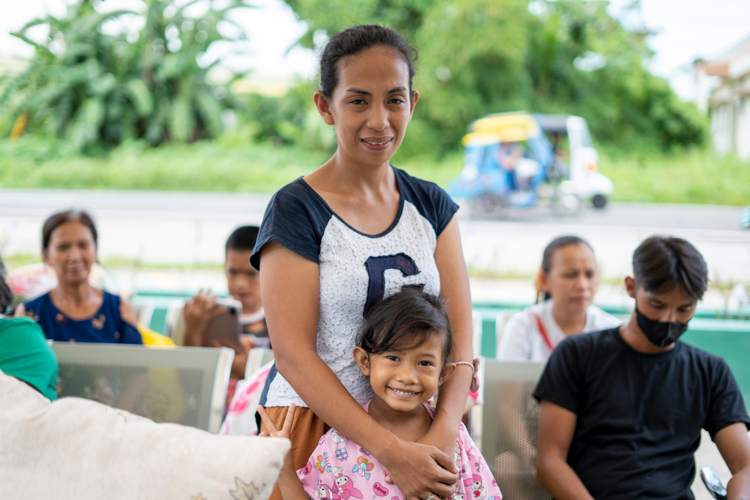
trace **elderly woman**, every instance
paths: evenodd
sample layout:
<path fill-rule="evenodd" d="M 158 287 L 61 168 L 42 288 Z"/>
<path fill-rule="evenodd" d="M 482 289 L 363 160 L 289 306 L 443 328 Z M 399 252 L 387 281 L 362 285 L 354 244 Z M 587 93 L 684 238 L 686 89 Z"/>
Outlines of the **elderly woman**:
<path fill-rule="evenodd" d="M 9 318 L 5 316 L 12 304 L 12 295 L 6 280 L 6 274 L 4 266 L 0 258 L 0 371 L 24 382 L 50 400 L 56 400 L 55 389 L 58 369 L 56 358 L 53 351 L 47 343 L 40 327 L 28 318 Z"/>
<path fill-rule="evenodd" d="M 27 315 L 41 326 L 47 338 L 57 341 L 142 344 L 142 338 L 135 326 L 135 316 L 130 305 L 118 296 L 93 287 L 89 281 L 90 268 L 97 258 L 97 231 L 92 219 L 86 212 L 69 210 L 54 214 L 47 219 L 42 230 L 42 253 L 44 262 L 54 270 L 58 279 L 58 285 L 49 292 L 25 303 L 16 310 L 16 316 Z"/>

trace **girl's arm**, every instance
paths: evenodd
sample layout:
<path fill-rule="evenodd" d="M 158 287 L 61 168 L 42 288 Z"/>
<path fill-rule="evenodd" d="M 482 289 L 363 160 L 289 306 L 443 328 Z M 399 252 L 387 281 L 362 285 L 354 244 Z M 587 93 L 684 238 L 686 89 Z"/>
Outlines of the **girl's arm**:
<path fill-rule="evenodd" d="M 441 294 L 446 300 L 446 307 L 453 335 L 453 361 L 473 361 L 472 342 L 472 321 L 471 300 L 468 274 L 462 250 L 457 218 L 454 217 L 438 238 L 435 254 L 435 260 L 440 274 Z M 433 445 L 452 456 L 472 377 L 472 371 L 468 366 L 458 365 L 452 377 L 440 388 L 435 417 L 429 431 L 419 442 Z"/>
<path fill-rule="evenodd" d="M 304 489 L 302 484 L 297 475 L 294 466 L 292 449 L 290 448 L 278 477 L 278 483 L 283 499 L 284 500 L 309 500 L 309 497 Z M 286 417 L 281 430 L 276 429 L 274 424 L 261 405 L 256 408 L 270 434 L 260 433 L 261 437 L 268 436 L 289 439 L 290 437 L 295 409 L 293 402 L 288 409 Z"/>
<path fill-rule="evenodd" d="M 456 482 L 455 466 L 449 456 L 432 446 L 402 441 L 375 421 L 351 396 L 333 372 L 316 352 L 319 303 L 319 268 L 317 264 L 276 243 L 268 243 L 262 248 L 261 293 L 277 369 L 291 385 L 313 412 L 329 425 L 367 450 L 384 465 L 406 498 L 426 498 L 431 494 L 445 498 L 453 494 L 450 486 Z M 454 434 L 459 426 L 456 419 Z"/>

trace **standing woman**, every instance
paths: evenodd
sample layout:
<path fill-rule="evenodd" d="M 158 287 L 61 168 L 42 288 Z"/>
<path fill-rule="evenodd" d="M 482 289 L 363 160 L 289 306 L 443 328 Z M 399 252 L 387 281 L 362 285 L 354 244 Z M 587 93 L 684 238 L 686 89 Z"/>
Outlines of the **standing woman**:
<path fill-rule="evenodd" d="M 544 250 L 542 264 L 537 280 L 538 293 L 544 300 L 511 317 L 506 325 L 498 348 L 497 359 L 507 361 L 522 361 L 545 362 L 557 344 L 569 335 L 607 329 L 622 324 L 620 320 L 592 304 L 598 284 L 598 271 L 594 252 L 588 242 L 577 236 L 561 236 L 551 241 Z"/>
<path fill-rule="evenodd" d="M 261 403 L 279 429 L 291 402 L 298 406 L 291 434 L 296 469 L 302 468 L 329 425 L 358 444 L 382 462 L 406 499 L 431 500 L 450 497 L 458 475 L 452 459 L 459 426 L 473 371 L 464 364 L 442 389 L 431 430 L 417 443 L 406 442 L 373 419 L 359 406 L 372 398 L 372 389 L 353 359 L 355 339 L 366 311 L 381 299 L 409 286 L 445 297 L 454 340 L 453 361 L 471 361 L 471 304 L 468 277 L 462 251 L 454 201 L 437 185 L 417 179 L 388 164 L 403 139 L 419 95 L 412 88 L 415 52 L 395 31 L 374 25 L 359 25 L 332 36 L 321 57 L 321 86 L 313 97 L 324 122 L 335 127 L 339 147 L 331 159 L 314 172 L 287 185 L 275 194 L 267 208 L 251 261 L 261 271 L 261 292 L 276 363 L 268 377 Z M 416 394 L 423 389 L 405 373 L 393 385 L 409 385 Z M 399 392 L 397 397 L 410 398 L 411 394 Z"/>
<path fill-rule="evenodd" d="M 58 282 L 57 286 L 49 292 L 25 303 L 17 308 L 16 315 L 27 315 L 40 324 L 47 338 L 56 341 L 142 344 L 142 338 L 135 326 L 135 315 L 130 305 L 118 296 L 96 288 L 90 284 L 89 279 L 92 264 L 97 260 L 97 231 L 92 219 L 85 211 L 69 210 L 54 214 L 45 221 L 42 231 L 42 254 L 45 263 L 55 271 Z"/>

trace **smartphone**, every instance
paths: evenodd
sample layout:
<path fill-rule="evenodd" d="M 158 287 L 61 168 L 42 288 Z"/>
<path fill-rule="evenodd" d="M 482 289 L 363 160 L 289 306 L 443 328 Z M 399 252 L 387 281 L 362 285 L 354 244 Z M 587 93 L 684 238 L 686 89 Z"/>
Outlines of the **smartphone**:
<path fill-rule="evenodd" d="M 224 346 L 230 347 L 236 350 L 242 350 L 240 342 L 241 327 L 240 322 L 240 315 L 242 310 L 242 306 L 241 302 L 230 298 L 226 299 L 222 298 L 217 298 L 215 302 L 215 306 L 227 308 L 224 312 L 213 317 L 208 324 L 204 338 L 204 347 L 213 347 L 212 342 L 214 339 Z"/>

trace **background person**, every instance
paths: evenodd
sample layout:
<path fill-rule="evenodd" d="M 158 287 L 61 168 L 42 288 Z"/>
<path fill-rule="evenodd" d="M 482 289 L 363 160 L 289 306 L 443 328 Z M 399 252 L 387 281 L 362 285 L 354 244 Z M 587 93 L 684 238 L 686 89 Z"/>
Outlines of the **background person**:
<path fill-rule="evenodd" d="M 538 294 L 543 301 L 512 316 L 504 327 L 497 353 L 497 359 L 505 361 L 522 361 L 545 362 L 558 344 L 569 335 L 601 330 L 620 325 L 622 321 L 592 304 L 598 285 L 598 273 L 597 264 L 593 250 L 589 243 L 577 236 L 561 236 L 550 242 L 544 251 L 542 265 L 538 275 Z"/>
<path fill-rule="evenodd" d="M 566 338 L 555 350 L 549 360 L 534 395 L 541 403 L 539 423 L 537 469 L 539 481 L 558 499 L 630 499 L 639 498 L 684 499 L 693 498 L 690 487 L 695 475 L 694 453 L 699 446 L 701 427 L 709 432 L 733 475 L 727 486 L 729 500 L 750 497 L 750 417 L 735 379 L 723 359 L 679 341 L 707 287 L 707 267 L 700 253 L 688 242 L 679 238 L 655 236 L 643 241 L 633 254 L 633 276 L 625 279 L 626 291 L 635 301 L 635 308 L 626 324 L 620 327 Z"/>
<path fill-rule="evenodd" d="M 11 318 L 6 316 L 12 306 L 13 297 L 8 283 L 6 270 L 0 258 L 0 371 L 24 382 L 53 402 L 56 398 L 55 390 L 57 379 L 58 369 L 56 356 L 48 344 L 42 331 L 38 324 L 26 317 Z"/>
<path fill-rule="evenodd" d="M 266 211 L 251 262 L 261 271 L 261 290 L 276 363 L 269 374 L 261 402 L 276 428 L 281 428 L 290 404 L 298 406 L 291 431 L 295 468 L 302 468 L 329 425 L 359 444 L 383 464 L 406 498 L 449 497 L 458 476 L 452 458 L 473 368 L 459 365 L 456 374 L 442 386 L 435 416 L 428 432 L 416 443 L 400 439 L 360 407 L 372 397 L 372 389 L 351 355 L 365 312 L 381 299 L 408 287 L 419 287 L 429 294 L 445 296 L 453 336 L 454 360 L 471 362 L 471 303 L 467 271 L 461 247 L 458 223 L 454 215 L 458 207 L 442 189 L 432 183 L 418 180 L 388 164 L 400 145 L 420 94 L 412 89 L 414 50 L 394 31 L 375 25 L 356 26 L 332 36 L 321 56 L 321 87 L 313 97 L 324 122 L 335 127 L 338 147 L 332 158 L 314 172 L 285 186 L 274 195 Z"/>
<path fill-rule="evenodd" d="M 241 351 L 234 345 L 235 353 L 232 370 L 233 379 L 242 379 L 245 375 L 245 368 L 249 351 L 252 347 L 271 347 L 265 320 L 265 313 L 262 305 L 259 273 L 249 262 L 260 229 L 256 226 L 243 226 L 236 229 L 228 238 L 225 247 L 225 264 L 224 268 L 228 291 L 232 298 L 243 303 L 240 319 L 244 334 L 240 343 Z M 202 291 L 184 304 L 183 313 L 185 322 L 184 345 L 191 346 L 203 346 L 207 327 L 212 318 L 225 311 L 224 307 L 216 305 L 216 297 Z M 216 348 L 221 345 L 216 343 Z"/>
<path fill-rule="evenodd" d="M 57 286 L 50 291 L 18 307 L 16 315 L 26 315 L 39 323 L 47 338 L 56 341 L 67 341 L 113 343 L 142 344 L 142 338 L 136 327 L 135 315 L 129 303 L 120 297 L 90 285 L 89 276 L 92 264 L 97 260 L 97 232 L 93 220 L 85 211 L 68 210 L 51 215 L 45 222 L 42 231 L 42 255 L 45 263 L 54 269 L 58 280 Z"/>

